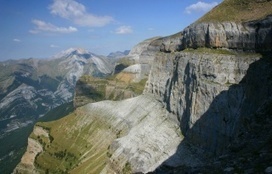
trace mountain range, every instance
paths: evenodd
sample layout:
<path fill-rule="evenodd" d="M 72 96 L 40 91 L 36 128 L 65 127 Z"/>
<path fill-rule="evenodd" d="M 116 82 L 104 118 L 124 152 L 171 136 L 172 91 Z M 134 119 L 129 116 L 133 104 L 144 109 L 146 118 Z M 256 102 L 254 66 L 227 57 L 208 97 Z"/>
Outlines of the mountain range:
<path fill-rule="evenodd" d="M 1 133 L 0 142 L 7 141 L 12 137 L 15 131 L 21 128 L 29 126 L 31 127 L 38 119 L 42 117 L 51 110 L 61 105 L 72 102 L 74 95 L 74 91 L 77 80 L 83 75 L 91 75 L 95 77 L 104 77 L 111 74 L 113 71 L 114 66 L 112 61 L 108 58 L 103 56 L 99 56 L 80 48 L 70 48 L 48 59 L 33 59 L 35 58 L 16 60 L 9 60 L 4 62 L 0 62 L 0 129 Z M 10 153 L 14 153 L 16 149 L 5 150 L 5 148 L 0 148 L 4 151 L 0 157 L 1 161 L 6 159 Z M 1 143 L 3 147 L 6 144 Z"/>
<path fill-rule="evenodd" d="M 92 77 L 87 74 L 81 77 L 75 75 L 69 80 L 76 83 L 73 103 L 75 109 L 58 120 L 48 122 L 44 121 L 36 123 L 28 139 L 28 146 L 20 162 L 12 172 L 15 173 L 160 173 L 272 173 L 272 152 L 271 148 L 272 136 L 271 128 L 272 122 L 272 64 L 271 60 L 272 52 L 272 0 L 225 0 L 197 21 L 176 34 L 165 37 L 157 37 L 145 40 L 134 47 L 129 54 L 119 59 L 112 70 L 113 74 L 102 79 Z M 84 51 L 78 49 L 76 53 L 88 59 Z"/>

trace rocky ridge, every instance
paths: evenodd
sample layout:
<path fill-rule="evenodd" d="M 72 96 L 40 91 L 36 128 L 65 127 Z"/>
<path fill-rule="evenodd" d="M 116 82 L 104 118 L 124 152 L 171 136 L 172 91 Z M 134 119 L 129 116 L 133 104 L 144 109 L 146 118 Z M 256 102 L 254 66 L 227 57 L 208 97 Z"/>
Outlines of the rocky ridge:
<path fill-rule="evenodd" d="M 263 134 L 261 130 L 262 125 L 269 132 L 271 113 L 270 109 L 272 93 L 271 85 L 272 81 L 271 42 L 271 19 L 268 15 L 266 18 L 244 23 L 221 22 L 197 23 L 193 24 L 178 34 L 163 38 L 153 39 L 146 47 L 147 53 L 153 56 L 153 62 L 144 94 L 138 97 L 118 102 L 106 101 L 90 104 L 80 107 L 73 118 L 78 120 L 68 121 L 71 116 L 66 117 L 66 121 L 61 120 L 62 124 L 74 126 L 69 134 L 60 134 L 64 136 L 80 133 L 80 137 L 86 136 L 85 132 L 77 129 L 86 129 L 92 132 L 100 132 L 98 137 L 108 136 L 102 140 L 108 143 L 98 143 L 101 147 L 100 152 L 106 154 L 103 159 L 93 158 L 87 166 L 78 160 L 74 161 L 71 168 L 63 167 L 67 171 L 82 171 L 89 172 L 95 169 L 97 173 L 135 173 L 139 172 L 146 173 L 152 171 L 156 173 L 189 173 L 210 172 L 231 173 L 236 172 L 261 173 L 269 171 L 271 164 L 271 134 Z M 35 166 L 37 170 L 45 171 L 47 167 L 39 165 L 47 158 L 42 156 L 60 146 L 54 147 L 54 141 L 62 141 L 57 132 L 53 131 L 49 134 L 55 138 L 52 144 L 44 147 L 45 151 L 40 155 L 41 159 Z M 71 150 L 84 154 L 96 148 L 83 149 L 84 145 L 77 145 L 77 150 Z M 45 127 L 50 126 L 52 131 L 63 128 L 57 123 L 43 123 Z M 117 129 L 115 139 L 108 139 L 112 132 L 111 128 Z M 99 121 L 101 117 L 104 126 L 89 123 L 95 120 Z M 236 32 L 232 32 L 232 27 L 237 28 Z M 93 135 L 89 141 L 96 140 Z M 73 136 L 70 140 L 77 142 Z M 51 155 L 50 159 L 57 159 Z M 93 167 L 98 164 L 99 169 Z M 19 165 L 25 164 L 23 160 Z M 256 164 L 262 162 L 261 166 Z M 234 160 L 232 164 L 229 160 Z M 102 128 L 105 132 L 101 133 Z M 78 158 L 82 157 L 79 153 Z"/>
<path fill-rule="evenodd" d="M 127 73 L 133 75 L 133 82 L 138 82 L 148 77 L 149 71 L 150 71 L 153 59 L 156 53 L 156 49 L 155 51 L 152 46 L 151 43 L 159 38 L 160 37 L 154 37 L 156 38 L 147 39 L 134 46 L 127 56 L 123 57 L 120 62 L 116 64 L 116 67 L 123 67 L 116 72 L 118 72 L 122 71 L 123 73 Z"/>
<path fill-rule="evenodd" d="M 72 173 L 78 173 L 86 171 L 93 173 L 99 173 L 122 172 L 126 170 L 137 172 L 147 172 L 155 169 L 161 162 L 165 160 L 171 155 L 175 153 L 175 148 L 183 138 L 179 132 L 179 126 L 173 122 L 163 108 L 161 103 L 155 100 L 152 96 L 147 95 L 143 95 L 135 98 L 118 101 L 105 101 L 89 104 L 79 108 L 72 114 L 58 121 L 45 123 L 40 123 L 35 127 L 34 131 L 41 126 L 44 130 L 49 130 L 49 136 L 40 135 L 39 137 L 33 133 L 30 138 L 34 141 L 40 141 L 44 150 L 36 156 L 32 166 L 35 166 L 35 171 L 43 173 L 47 169 L 52 172 L 61 172 L 68 171 Z M 29 167 L 24 168 L 28 162 L 25 157 L 28 153 L 27 151 L 21 162 L 17 167 L 13 173 L 29 171 Z M 65 151 L 64 158 L 58 158 L 57 154 Z M 74 158 L 72 165 L 69 167 L 70 158 Z M 165 141 L 166 136 L 170 141 Z M 96 160 L 99 163 L 91 163 Z M 156 128 L 156 132 L 152 131 Z M 51 137 L 52 141 L 47 137 Z M 62 132 L 61 135 L 57 132 Z M 67 125 L 70 125 L 68 129 Z"/>
<path fill-rule="evenodd" d="M 229 21 L 221 22 L 207 22 L 195 23 L 186 28 L 181 32 L 171 36 L 162 39 L 157 41 L 155 45 L 160 45 L 159 49 L 164 52 L 170 52 L 181 51 L 189 48 L 193 48 L 193 49 L 205 47 L 205 48 L 218 49 L 226 49 L 234 51 L 259 52 L 271 52 L 271 45 L 272 41 L 271 36 L 271 26 L 272 16 L 268 16 L 265 18 L 260 20 L 245 22 L 227 22 Z"/>
<path fill-rule="evenodd" d="M 23 130 L 30 129 L 26 127 L 32 127 L 35 122 L 51 110 L 56 107 L 72 101 L 74 94 L 74 89 L 77 81 L 82 75 L 87 74 L 97 77 L 106 76 L 112 73 L 113 65 L 105 57 L 95 55 L 83 49 L 71 48 L 49 59 L 33 59 L 11 60 L 0 63 L 0 130 L 1 134 L 0 139 L 2 152 L 0 155 L 0 172 L 4 172 L 5 168 L 9 168 L 13 162 L 19 160 L 14 158 L 14 156 L 19 157 L 18 152 L 22 153 L 22 142 L 7 147 L 17 136 L 24 137 L 23 133 L 29 134 Z M 25 138 L 23 142 L 28 141 Z"/>
<path fill-rule="evenodd" d="M 76 49 L 72 48 L 59 54 L 48 60 L 40 60 L 32 59 L 13 61 L 2 62 L 0 65 L 2 67 L 0 88 L 2 89 L 0 93 L 0 105 L 1 109 L 0 113 L 1 117 L 1 123 L 5 125 L 1 126 L 1 131 L 11 131 L 16 128 L 21 124 L 34 121 L 33 119 L 40 117 L 51 109 L 68 102 L 72 100 L 76 81 L 84 74 L 88 74 L 96 76 L 104 76 L 111 73 L 113 68 L 104 58 L 100 58 L 82 49 Z"/>
<path fill-rule="evenodd" d="M 86 104 L 95 102 L 103 100 L 120 100 L 135 97 L 139 95 L 143 92 L 145 85 L 152 63 L 152 59 L 154 52 L 149 52 L 148 49 L 152 41 L 157 38 L 151 38 L 153 39 L 148 39 L 134 46 L 132 50 L 126 55 L 116 60 L 113 74 L 105 78 L 101 79 L 93 77 L 86 75 L 82 76 L 77 82 L 75 90 L 74 102 L 74 106 L 77 107 L 82 106 Z"/>

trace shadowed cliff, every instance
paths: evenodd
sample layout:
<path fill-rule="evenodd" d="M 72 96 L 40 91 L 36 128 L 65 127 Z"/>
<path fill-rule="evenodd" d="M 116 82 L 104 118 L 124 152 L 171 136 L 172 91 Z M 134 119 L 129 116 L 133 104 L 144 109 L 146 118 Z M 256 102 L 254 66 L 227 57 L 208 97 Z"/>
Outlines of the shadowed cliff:
<path fill-rule="evenodd" d="M 37 171 L 48 171 L 78 173 L 82 172 L 97 173 L 133 173 L 154 171 L 156 173 L 220 173 L 224 172 L 251 173 L 264 172 L 268 166 L 272 166 L 271 138 L 272 74 L 271 50 L 272 18 L 266 15 L 258 20 L 250 21 L 241 19 L 232 21 L 218 21 L 208 20 L 201 23 L 196 22 L 188 27 L 183 31 L 169 37 L 152 39 L 133 51 L 132 58 L 138 65 L 125 68 L 126 72 L 135 73 L 137 77 L 146 76 L 151 68 L 143 95 L 134 98 L 121 101 L 104 101 L 85 105 L 78 108 L 75 112 L 63 119 L 55 122 L 38 124 L 30 140 L 30 147 L 26 154 L 37 160 L 31 161 L 28 170 Z M 250 7 L 254 4 L 260 3 L 257 9 L 271 3 L 271 1 L 249 0 L 225 0 L 223 4 L 231 5 L 239 5 L 238 9 L 245 6 Z M 19 172 L 24 170 L 25 161 L 23 159 L 15 171 Z M 34 157 L 30 148 L 36 146 L 36 153 Z M 86 96 L 84 92 L 82 97 L 89 99 L 94 95 Z M 62 158 L 60 154 L 65 156 L 70 158 Z M 83 82 L 83 92 L 86 90 Z M 62 143 L 69 139 L 69 143 Z M 43 161 L 49 161 L 46 165 Z M 152 66 L 147 63 L 152 62 Z"/>
<path fill-rule="evenodd" d="M 272 165 L 272 152 L 271 148 L 272 134 L 271 130 L 272 122 L 272 114 L 271 110 L 272 100 L 272 56 L 268 54 L 250 65 L 243 79 L 238 84 L 230 85 L 229 89 L 221 92 L 214 99 L 205 113 L 191 127 L 189 123 L 191 119 L 190 106 L 185 111 L 180 120 L 181 126 L 181 130 L 185 137 L 179 146 L 175 154 L 163 163 L 154 173 L 193 173 L 202 172 L 206 173 L 215 172 L 227 172 L 227 170 L 234 172 L 238 171 L 243 172 L 249 171 L 253 172 L 264 172 L 266 168 Z M 205 161 L 205 163 L 195 165 L 194 163 L 188 164 L 187 156 L 183 153 L 185 148 L 190 149 L 199 155 L 194 161 Z M 189 86 L 195 80 L 191 79 L 187 80 L 185 85 Z M 185 66 L 185 73 L 189 73 L 189 66 Z M 185 95 L 189 101 L 190 91 L 191 90 L 187 90 L 189 93 Z M 197 78 L 192 75 L 191 78 Z M 195 90 L 201 90 L 200 88 Z M 189 147 L 196 146 L 193 148 Z"/>

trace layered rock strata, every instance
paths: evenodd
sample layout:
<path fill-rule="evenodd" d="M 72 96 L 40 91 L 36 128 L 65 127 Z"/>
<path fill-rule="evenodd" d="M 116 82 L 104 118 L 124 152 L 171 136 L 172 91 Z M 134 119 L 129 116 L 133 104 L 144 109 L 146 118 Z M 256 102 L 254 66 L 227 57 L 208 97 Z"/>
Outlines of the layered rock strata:
<path fill-rule="evenodd" d="M 250 136 L 248 132 L 257 137 L 258 133 L 253 130 L 256 126 L 255 121 L 249 121 L 260 117 L 266 119 L 268 124 L 264 124 L 267 131 L 269 126 L 271 113 L 270 109 L 272 92 L 271 31 L 271 16 L 264 19 L 245 23 L 237 22 L 217 22 L 197 23 L 193 24 L 180 33 L 168 37 L 149 40 L 148 44 L 143 44 L 147 54 L 153 62 L 144 93 L 145 94 L 138 97 L 117 102 L 105 101 L 86 105 L 77 109 L 75 116 L 65 117 L 66 121 L 62 121 L 62 125 L 51 125 L 51 129 L 59 130 L 66 125 L 72 125 L 72 130 L 69 126 L 69 134 L 62 135 L 75 143 L 72 148 L 78 147 L 75 163 L 69 168 L 63 167 L 63 171 L 76 172 L 88 171 L 106 173 L 126 173 L 155 171 L 165 173 L 177 169 L 176 173 L 182 172 L 184 166 L 190 168 L 187 172 L 192 172 L 191 168 L 202 168 L 214 158 L 229 152 L 229 147 L 234 147 L 240 137 L 251 137 L 250 141 L 263 141 Z M 92 136 L 90 137 L 85 134 L 76 137 L 84 137 L 84 141 L 88 142 L 93 148 L 87 150 L 81 145 L 76 146 L 77 140 L 68 136 L 72 134 L 83 133 L 86 128 Z M 263 172 L 271 162 L 267 160 L 260 170 L 252 170 Z M 225 172 L 235 172 L 233 167 L 223 166 Z M 264 136 L 265 146 L 269 147 L 266 142 L 271 142 L 271 136 Z M 249 155 L 251 159 L 255 157 L 257 163 L 262 156 Z M 265 152 L 267 159 L 271 159 L 271 150 Z M 128 72 L 135 70 L 138 66 L 128 68 Z M 257 143 L 257 149 L 261 149 L 262 143 Z M 90 168 L 98 162 L 99 168 Z M 59 134 L 52 135 L 56 141 Z M 108 138 L 115 133 L 117 138 Z M 96 143 L 99 137 L 104 142 Z M 261 114 L 262 110 L 268 110 L 266 114 Z M 221 159 L 232 159 L 234 155 L 229 158 L 221 157 Z M 94 149 L 100 151 L 92 155 Z M 87 160 L 80 161 L 85 155 Z M 102 124 L 91 124 L 96 121 Z M 238 170 L 246 171 L 245 167 Z M 139 56 L 146 55 L 141 52 Z M 40 166 L 40 170 L 46 169 Z M 72 121 L 68 119 L 72 117 Z"/>
<path fill-rule="evenodd" d="M 162 103 L 158 101 L 149 95 L 142 95 L 134 98 L 121 101 L 105 101 L 89 104 L 79 108 L 72 114 L 58 121 L 49 123 L 41 123 L 35 128 L 36 132 L 39 127 L 50 131 L 45 137 L 41 130 L 39 134 L 32 134 L 32 138 L 27 150 L 20 163 L 14 171 L 14 173 L 19 172 L 37 171 L 41 174 L 47 170 L 51 172 L 88 173 L 106 173 L 143 172 L 153 171 L 158 165 L 175 153 L 176 148 L 181 141 L 183 137 L 180 133 L 178 124 L 176 124 L 170 119 L 169 114 L 163 107 Z M 39 144 L 40 150 L 33 154 L 35 159 L 35 168 L 32 164 L 30 170 L 26 158 L 34 147 L 32 141 L 34 141 Z M 184 153 L 190 154 L 190 151 L 185 149 Z"/>
<path fill-rule="evenodd" d="M 265 58 L 260 59 L 260 55 L 231 55 L 182 52 L 174 54 L 161 53 L 157 58 L 153 66 L 146 86 L 145 93 L 152 93 L 158 97 L 165 103 L 167 110 L 177 116 L 182 131 L 184 135 L 189 137 L 195 143 L 203 147 L 212 153 L 219 154 L 223 152 L 231 141 L 235 136 L 241 120 L 248 115 L 255 112 L 261 105 L 271 94 L 270 80 L 271 72 Z M 261 79 L 257 74 L 262 74 Z"/>
<path fill-rule="evenodd" d="M 267 16 L 265 19 L 247 22 L 246 23 L 238 22 L 211 22 L 195 23 L 191 25 L 186 28 L 181 32 L 171 36 L 164 38 L 160 40 L 161 44 L 155 43 L 160 46 L 160 50 L 164 52 L 170 52 L 181 51 L 187 48 L 199 48 L 204 47 L 211 48 L 230 49 L 236 51 L 260 52 L 265 52 L 272 51 L 271 44 L 272 46 L 272 37 L 271 39 L 272 31 L 272 16 Z"/>

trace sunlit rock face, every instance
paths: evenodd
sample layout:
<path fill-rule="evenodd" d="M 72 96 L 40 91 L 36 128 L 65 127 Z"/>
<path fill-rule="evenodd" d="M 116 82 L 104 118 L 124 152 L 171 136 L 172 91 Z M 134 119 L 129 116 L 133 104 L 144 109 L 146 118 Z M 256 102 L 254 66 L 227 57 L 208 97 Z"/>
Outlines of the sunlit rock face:
<path fill-rule="evenodd" d="M 161 51 L 168 52 L 180 51 L 189 48 L 201 48 L 203 47 L 217 49 L 215 48 L 226 49 L 230 49 L 235 51 L 260 52 L 267 52 L 272 51 L 271 48 L 272 41 L 271 37 L 272 31 L 271 29 L 272 17 L 270 15 L 264 19 L 243 23 L 239 22 L 209 22 L 195 23 L 185 28 L 183 31 L 171 36 L 164 38 L 160 40 L 160 44 L 157 44 Z"/>
<path fill-rule="evenodd" d="M 95 103 L 91 103 L 76 109 L 76 111 L 58 121 L 45 123 L 40 123 L 36 125 L 28 143 L 28 148 L 21 161 L 14 171 L 14 173 L 32 171 L 36 172 L 48 170 L 52 172 L 57 172 L 68 171 L 72 173 L 81 173 L 85 171 L 92 173 L 122 173 L 129 168 L 129 172 L 146 172 L 151 171 L 176 152 L 176 148 L 183 138 L 179 130 L 179 125 L 172 120 L 169 113 L 163 108 L 163 104 L 157 100 L 151 95 L 142 95 L 137 97 L 120 101 L 103 101 Z M 57 156 L 60 151 L 70 155 L 74 162 L 69 167 L 69 155 L 66 160 Z M 67 141 L 68 139 L 70 143 L 63 143 Z M 35 153 L 30 153 L 35 149 Z M 31 160 L 35 157 L 35 161 Z"/>
<path fill-rule="evenodd" d="M 53 164 L 47 166 L 41 162 L 47 159 L 53 159 L 60 164 L 61 171 L 68 171 L 72 173 L 79 173 L 85 171 L 91 171 L 91 173 L 133 173 L 154 171 L 160 173 L 198 173 L 202 171 L 220 171 L 224 172 L 235 171 L 228 165 L 232 165 L 243 171 L 247 171 L 247 164 L 254 166 L 264 157 L 266 161 L 262 164 L 262 173 L 271 163 L 271 137 L 260 130 L 264 124 L 264 130 L 270 132 L 271 120 L 272 74 L 271 51 L 271 17 L 255 21 L 244 23 L 223 22 L 195 23 L 186 28 L 181 32 L 168 37 L 146 40 L 130 51 L 128 59 L 135 62 L 121 71 L 134 74 L 141 79 L 143 74 L 149 76 L 143 95 L 133 98 L 120 101 L 104 101 L 87 104 L 79 108 L 73 113 L 59 121 L 38 125 L 51 128 L 49 134 L 55 139 L 51 143 L 48 139 L 45 149 L 38 158 L 36 170 L 44 171 Z M 58 158 L 48 153 L 62 147 L 61 142 L 67 139 L 73 143 L 65 148 L 70 150 L 76 160 L 68 168 L 65 162 L 56 160 Z M 226 160 L 234 159 L 235 155 L 239 155 L 239 159 L 235 161 L 239 166 Z M 255 151 L 253 152 L 245 147 L 254 147 Z M 146 71 L 142 71 L 143 65 L 147 66 Z M 255 173 L 260 170 L 252 169 Z M 24 163 L 23 159 L 18 166 Z M 248 136 L 251 141 L 246 141 Z M 234 147 L 232 152 L 229 147 Z M 92 147 L 86 146 L 86 142 Z M 50 170 L 55 171 L 56 167 Z"/>

